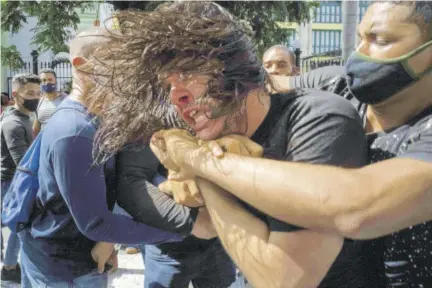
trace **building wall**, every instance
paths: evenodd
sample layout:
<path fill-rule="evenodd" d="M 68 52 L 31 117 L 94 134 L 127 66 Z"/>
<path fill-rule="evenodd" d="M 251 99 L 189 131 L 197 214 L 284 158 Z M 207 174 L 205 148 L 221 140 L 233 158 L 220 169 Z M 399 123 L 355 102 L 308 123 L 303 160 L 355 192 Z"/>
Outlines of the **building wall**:
<path fill-rule="evenodd" d="M 292 30 L 294 35 L 289 37 L 284 44 L 292 48 L 292 40 L 299 39 L 301 43 L 302 57 L 306 57 L 316 54 L 342 49 L 342 21 L 343 17 L 342 8 L 342 1 L 320 1 L 320 7 L 311 12 L 312 19 L 311 23 L 299 25 L 296 23 L 279 23 L 281 27 Z M 359 6 L 359 23 L 371 1 L 357 1 Z"/>
<path fill-rule="evenodd" d="M 8 32 L 2 32 L 1 37 L 1 42 L 3 46 L 15 45 L 21 54 L 22 59 L 26 62 L 32 62 L 31 52 L 37 49 L 37 46 L 31 43 L 34 34 L 31 30 L 37 25 L 37 17 L 27 17 L 27 23 L 23 23 L 23 26 L 17 34 L 12 35 Z M 70 30 L 73 36 L 78 32 L 86 29 L 92 26 L 95 19 L 97 19 L 97 7 L 96 6 L 92 9 L 88 10 L 83 13 L 78 9 L 77 12 L 80 18 L 80 22 L 76 31 Z M 69 57 L 68 52 L 63 52 L 56 55 L 51 51 L 47 51 L 40 54 L 38 58 L 39 62 L 39 68 L 44 67 L 48 67 L 51 61 L 52 61 L 59 57 Z M 71 79 L 71 72 L 67 64 L 61 64 L 54 69 L 58 75 L 59 81 L 59 87 L 62 88 L 65 83 Z M 16 72 L 2 66 L 0 78 L 1 91 L 5 91 L 10 90 L 8 83 L 10 79 Z M 31 67 L 19 72 L 27 71 L 32 72 Z M 100 7 L 104 7 L 109 4 L 102 3 Z"/>

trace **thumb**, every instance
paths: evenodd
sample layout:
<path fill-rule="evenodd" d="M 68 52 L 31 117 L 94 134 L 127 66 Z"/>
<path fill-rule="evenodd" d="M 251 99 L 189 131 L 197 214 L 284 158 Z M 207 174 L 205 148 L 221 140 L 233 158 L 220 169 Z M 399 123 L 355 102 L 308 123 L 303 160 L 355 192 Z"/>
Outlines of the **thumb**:
<path fill-rule="evenodd" d="M 165 181 L 160 184 L 159 183 L 158 189 L 165 193 L 169 195 L 170 195 L 174 194 L 172 192 L 171 182 L 172 181 L 169 180 Z"/>
<path fill-rule="evenodd" d="M 210 151 L 211 151 L 213 155 L 219 158 L 223 157 L 224 156 L 224 152 L 222 147 L 221 147 L 217 141 L 210 141 L 209 143 L 208 141 L 208 146 Z"/>
<path fill-rule="evenodd" d="M 103 274 L 105 269 L 105 263 L 102 259 L 98 259 L 98 272 L 99 274 Z"/>

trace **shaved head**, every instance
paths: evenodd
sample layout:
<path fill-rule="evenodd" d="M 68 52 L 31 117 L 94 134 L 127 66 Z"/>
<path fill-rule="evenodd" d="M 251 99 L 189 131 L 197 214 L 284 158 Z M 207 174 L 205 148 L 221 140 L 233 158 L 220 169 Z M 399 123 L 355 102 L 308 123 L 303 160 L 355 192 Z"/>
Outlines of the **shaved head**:
<path fill-rule="evenodd" d="M 101 27 L 92 27 L 77 34 L 70 44 L 70 54 L 71 60 L 76 57 L 90 58 L 94 50 L 98 48 L 99 45 L 107 41 L 108 32 L 105 28 Z"/>
<path fill-rule="evenodd" d="M 292 76 L 296 74 L 297 68 L 295 62 L 296 58 L 294 54 L 287 46 L 283 45 L 275 45 L 270 48 L 264 53 L 263 60 L 264 67 L 268 74 L 273 75 L 281 75 Z"/>
<path fill-rule="evenodd" d="M 112 32 L 102 27 L 92 27 L 77 34 L 70 44 L 69 50 L 71 63 L 72 63 L 72 94 L 80 98 L 87 107 L 91 113 L 97 114 L 100 110 L 104 103 L 100 101 L 96 103 L 93 99 L 92 92 L 95 85 L 95 78 L 92 76 L 100 70 L 100 66 L 95 56 L 97 51 L 106 49 L 109 44 L 109 37 Z"/>
<path fill-rule="evenodd" d="M 269 56 L 275 52 L 279 52 L 287 57 L 291 59 L 291 61 L 295 62 L 295 56 L 291 49 L 284 45 L 278 44 L 280 45 L 275 45 L 266 50 L 264 54 L 263 58 L 265 58 Z"/>

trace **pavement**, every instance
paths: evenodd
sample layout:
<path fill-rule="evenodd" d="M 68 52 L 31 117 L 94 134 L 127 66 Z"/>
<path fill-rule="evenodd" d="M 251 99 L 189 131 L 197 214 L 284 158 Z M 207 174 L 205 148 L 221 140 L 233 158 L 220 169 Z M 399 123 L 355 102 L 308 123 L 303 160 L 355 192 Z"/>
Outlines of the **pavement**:
<path fill-rule="evenodd" d="M 143 260 L 141 254 L 128 255 L 124 251 L 120 251 L 118 257 L 119 263 L 119 267 L 117 271 L 109 275 L 109 281 L 108 288 L 142 288 L 144 281 L 144 269 Z M 20 288 L 20 285 L 15 284 L 2 281 L 0 286 L 3 288 Z M 2 231 L 5 242 L 5 246 L 7 243 L 7 238 L 9 235 L 9 230 L 4 228 Z M 0 268 L 2 265 L 0 263 Z"/>

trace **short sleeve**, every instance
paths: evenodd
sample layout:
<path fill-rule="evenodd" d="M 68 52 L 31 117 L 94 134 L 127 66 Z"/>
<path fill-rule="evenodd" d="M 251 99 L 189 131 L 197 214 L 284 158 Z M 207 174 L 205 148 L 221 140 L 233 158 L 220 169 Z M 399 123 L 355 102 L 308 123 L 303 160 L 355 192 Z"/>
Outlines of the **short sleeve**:
<path fill-rule="evenodd" d="M 404 153 L 403 153 L 397 157 L 410 158 L 428 162 L 432 163 L 432 117 L 427 121 L 415 132 L 411 134 L 407 142 L 407 147 Z"/>
<path fill-rule="evenodd" d="M 285 160 L 289 161 L 302 162 L 316 164 L 323 164 L 351 168 L 361 167 L 366 164 L 367 156 L 367 145 L 364 131 L 359 121 L 342 115 L 330 114 L 324 114 L 302 120 L 293 126 L 293 132 L 288 140 L 288 148 Z"/>
<path fill-rule="evenodd" d="M 360 121 L 343 115 L 331 114 L 317 114 L 313 117 L 311 111 L 308 116 L 294 124 L 290 127 L 292 131 L 289 136 L 288 143 L 288 148 L 284 160 L 288 161 L 330 165 L 344 167 L 359 167 L 366 164 L 367 152 L 366 138 L 362 127 Z M 300 227 L 280 221 L 268 216 L 270 230 L 276 232 L 291 232 L 305 229 Z"/>

